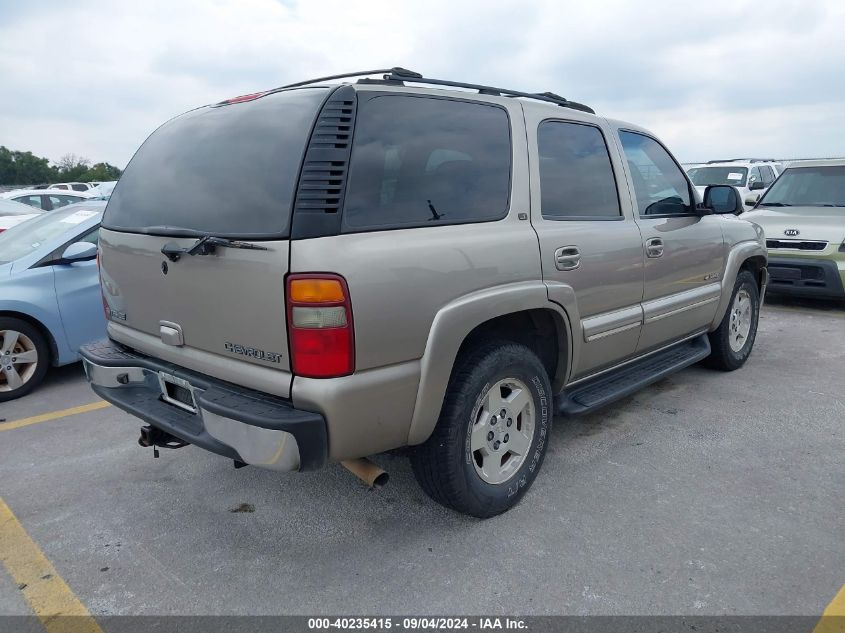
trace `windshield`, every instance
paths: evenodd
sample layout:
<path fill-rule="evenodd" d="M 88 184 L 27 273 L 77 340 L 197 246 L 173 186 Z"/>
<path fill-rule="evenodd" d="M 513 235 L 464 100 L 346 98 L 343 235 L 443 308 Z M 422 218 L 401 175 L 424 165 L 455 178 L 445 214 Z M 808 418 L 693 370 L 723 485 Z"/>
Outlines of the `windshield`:
<path fill-rule="evenodd" d="M 710 167 L 697 167 L 689 169 L 687 173 L 695 186 L 722 185 L 730 185 L 740 187 L 745 186 L 748 172 L 748 168 L 744 167 L 730 166 L 714 166 Z"/>
<path fill-rule="evenodd" d="M 45 213 L 14 226 L 0 234 L 0 264 L 8 263 L 35 252 L 44 244 L 74 230 L 78 225 L 101 212 L 102 206 L 94 207 L 83 205 L 72 205 L 54 211 Z"/>
<path fill-rule="evenodd" d="M 845 165 L 834 166 L 800 167 L 788 168 L 764 195 L 759 204 L 761 206 L 808 206 L 845 207 Z"/>
<path fill-rule="evenodd" d="M 105 228 L 121 231 L 166 235 L 177 234 L 212 235 L 231 238 L 280 237 L 287 235 L 292 204 L 306 143 L 319 107 L 328 92 L 327 87 L 283 91 L 245 102 L 196 109 L 165 123 L 148 138 L 130 162 L 111 195 L 103 223 Z"/>

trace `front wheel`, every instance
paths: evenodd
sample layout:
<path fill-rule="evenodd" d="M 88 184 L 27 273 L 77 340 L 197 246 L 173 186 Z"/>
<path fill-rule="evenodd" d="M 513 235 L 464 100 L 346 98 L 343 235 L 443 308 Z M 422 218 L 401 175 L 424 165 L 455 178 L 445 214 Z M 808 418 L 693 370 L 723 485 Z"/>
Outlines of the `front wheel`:
<path fill-rule="evenodd" d="M 44 378 L 50 361 L 49 349 L 44 337 L 38 329 L 25 321 L 11 317 L 0 317 L 0 402 L 8 401 L 25 395 L 33 390 Z"/>
<path fill-rule="evenodd" d="M 732 371 L 742 366 L 746 361 L 753 347 L 757 331 L 760 306 L 759 290 L 754 276 L 749 270 L 741 270 L 737 277 L 729 306 L 718 328 L 709 335 L 712 352 L 706 363 L 712 367 L 725 371 Z"/>
<path fill-rule="evenodd" d="M 423 490 L 435 501 L 463 513 L 482 518 L 494 516 L 515 506 L 528 489 L 539 471 L 546 451 L 551 424 L 551 394 L 549 380 L 543 364 L 529 348 L 515 343 L 499 341 L 484 344 L 459 358 L 451 378 L 439 420 L 431 437 L 412 451 L 411 460 L 414 473 Z"/>

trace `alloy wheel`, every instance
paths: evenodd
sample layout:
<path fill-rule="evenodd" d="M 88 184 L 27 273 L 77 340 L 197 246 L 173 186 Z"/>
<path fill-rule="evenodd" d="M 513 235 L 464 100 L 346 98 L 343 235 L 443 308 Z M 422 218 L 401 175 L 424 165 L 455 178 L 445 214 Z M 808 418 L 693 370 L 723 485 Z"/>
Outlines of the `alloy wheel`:
<path fill-rule="evenodd" d="M 486 482 L 492 484 L 500 484 L 507 481 L 515 475 L 524 461 L 532 444 L 535 426 L 535 407 L 531 391 L 522 381 L 514 378 L 505 378 L 494 384 L 485 395 L 481 405 L 477 411 L 470 434 L 470 451 L 477 474 Z"/>
<path fill-rule="evenodd" d="M 23 387 L 35 374 L 38 363 L 38 352 L 32 340 L 23 333 L 13 330 L 0 330 L 0 392 L 11 392 Z"/>

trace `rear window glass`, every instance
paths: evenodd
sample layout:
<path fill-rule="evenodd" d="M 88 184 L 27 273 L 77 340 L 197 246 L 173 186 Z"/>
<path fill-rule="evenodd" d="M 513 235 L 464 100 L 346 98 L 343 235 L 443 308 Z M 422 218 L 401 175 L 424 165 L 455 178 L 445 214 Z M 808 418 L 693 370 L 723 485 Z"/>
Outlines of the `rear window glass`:
<path fill-rule="evenodd" d="M 506 110 L 497 106 L 453 100 L 411 96 L 378 96 L 360 106 L 354 134 L 349 182 L 345 200 L 343 220 L 345 230 L 392 228 L 485 221 L 503 218 L 509 207 L 511 160 L 510 126 Z"/>
<path fill-rule="evenodd" d="M 130 162 L 110 198 L 103 225 L 108 229 L 158 234 L 209 234 L 224 237 L 282 237 L 287 234 L 291 208 L 302 158 L 310 131 L 320 105 L 328 92 L 328 88 L 309 88 L 275 93 L 250 101 L 216 107 L 204 107 L 187 113 L 164 124 L 147 139 Z"/>

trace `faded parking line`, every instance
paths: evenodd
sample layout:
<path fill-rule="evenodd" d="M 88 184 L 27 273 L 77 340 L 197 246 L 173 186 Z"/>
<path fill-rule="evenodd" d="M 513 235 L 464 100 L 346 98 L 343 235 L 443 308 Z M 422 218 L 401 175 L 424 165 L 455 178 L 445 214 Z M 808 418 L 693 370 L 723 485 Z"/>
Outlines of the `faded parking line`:
<path fill-rule="evenodd" d="M 98 401 L 97 402 L 31 417 L 5 423 L 0 423 L 0 432 L 19 428 L 69 416 L 101 409 L 111 406 L 107 401 Z"/>
<path fill-rule="evenodd" d="M 6 503 L 0 497 L 0 559 L 13 580 L 17 583 L 27 603 L 49 633 L 102 633 L 101 629 L 85 607 L 74 594 L 36 544 L 29 536 Z"/>
<path fill-rule="evenodd" d="M 824 611 L 822 617 L 817 625 L 814 629 L 813 633 L 841 633 L 845 632 L 845 584 L 843 586 Z"/>

